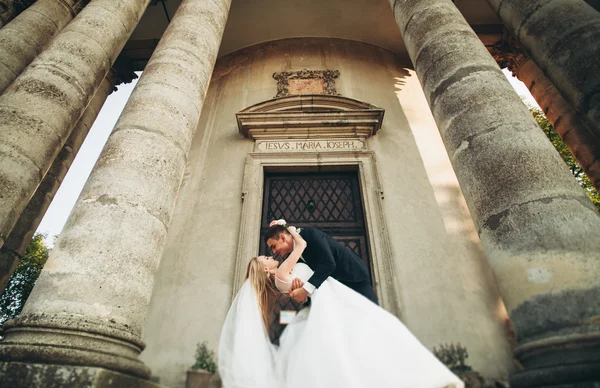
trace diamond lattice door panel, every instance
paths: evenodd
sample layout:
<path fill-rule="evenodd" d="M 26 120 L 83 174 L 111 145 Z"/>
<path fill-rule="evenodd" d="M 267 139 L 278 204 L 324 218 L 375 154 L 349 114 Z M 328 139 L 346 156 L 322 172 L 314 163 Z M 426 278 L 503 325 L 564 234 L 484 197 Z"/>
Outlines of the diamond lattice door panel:
<path fill-rule="evenodd" d="M 266 231 L 271 220 L 284 218 L 290 225 L 300 227 L 313 226 L 327 233 L 354 252 L 369 264 L 368 251 L 365 235 L 365 226 L 358 177 L 356 171 L 346 173 L 316 173 L 308 174 L 304 173 L 266 174 L 265 179 L 263 210 L 261 224 L 261 237 Z M 261 238 L 260 254 L 271 254 Z"/>

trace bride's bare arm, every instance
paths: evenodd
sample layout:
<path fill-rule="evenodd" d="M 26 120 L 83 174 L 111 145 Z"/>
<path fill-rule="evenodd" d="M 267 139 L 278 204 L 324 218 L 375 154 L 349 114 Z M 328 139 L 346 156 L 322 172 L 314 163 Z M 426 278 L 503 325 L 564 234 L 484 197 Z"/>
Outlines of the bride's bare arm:
<path fill-rule="evenodd" d="M 287 281 L 291 280 L 289 275 L 291 271 L 298 261 L 301 255 L 306 247 L 307 243 L 300 235 L 297 231 L 295 227 L 289 227 L 288 230 L 295 242 L 295 247 L 286 260 L 282 262 L 278 268 L 276 273 L 276 277 L 283 281 Z"/>

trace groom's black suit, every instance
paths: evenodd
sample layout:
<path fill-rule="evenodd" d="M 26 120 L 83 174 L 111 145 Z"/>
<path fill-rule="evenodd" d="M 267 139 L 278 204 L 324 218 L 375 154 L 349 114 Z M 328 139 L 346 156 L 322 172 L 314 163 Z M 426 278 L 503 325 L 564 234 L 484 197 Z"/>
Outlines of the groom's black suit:
<path fill-rule="evenodd" d="M 301 228 L 300 234 L 307 243 L 307 246 L 302 255 L 303 258 L 307 264 L 314 272 L 313 276 L 307 281 L 318 289 L 328 276 L 330 276 L 366 297 L 377 304 L 377 298 L 372 287 L 368 269 L 366 263 L 349 249 L 342 245 L 331 237 L 320 230 L 311 227 Z"/>

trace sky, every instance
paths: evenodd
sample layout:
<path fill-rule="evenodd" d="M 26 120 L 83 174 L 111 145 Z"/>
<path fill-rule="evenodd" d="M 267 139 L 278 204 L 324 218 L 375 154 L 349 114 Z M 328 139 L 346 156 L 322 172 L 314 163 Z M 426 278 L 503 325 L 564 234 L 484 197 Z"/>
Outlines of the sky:
<path fill-rule="evenodd" d="M 109 95 L 72 164 L 53 200 L 36 232 L 47 234 L 45 240 L 49 246 L 53 246 L 54 236 L 59 234 L 62 230 L 74 205 L 78 198 L 108 138 L 137 82 L 137 78 L 131 83 L 118 86 L 118 91 Z"/>
<path fill-rule="evenodd" d="M 137 82 L 135 79 L 132 83 L 118 86 L 118 91 L 111 94 L 106 101 L 64 180 L 55 197 L 39 226 L 37 232 L 46 234 L 46 241 L 48 245 L 53 246 L 54 236 L 59 234 L 62 230 L 74 205 L 78 198 L 109 136 Z M 538 106 L 524 84 L 516 79 L 505 69 L 504 74 L 518 94 L 527 102 L 534 106 Z"/>

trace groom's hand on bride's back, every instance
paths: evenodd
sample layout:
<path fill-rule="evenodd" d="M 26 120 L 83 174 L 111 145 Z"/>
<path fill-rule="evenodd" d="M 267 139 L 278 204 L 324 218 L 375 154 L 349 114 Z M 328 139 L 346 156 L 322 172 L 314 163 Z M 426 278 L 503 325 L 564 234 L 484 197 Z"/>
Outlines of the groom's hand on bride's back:
<path fill-rule="evenodd" d="M 299 303 L 303 303 L 306 302 L 308 296 L 308 292 L 303 288 L 299 288 L 290 292 L 290 297 L 295 301 Z"/>
<path fill-rule="evenodd" d="M 291 291 L 295 290 L 304 286 L 304 282 L 299 278 L 297 277 L 293 279 L 291 287 Z"/>
<path fill-rule="evenodd" d="M 304 284 L 304 282 L 299 278 L 295 278 L 292 282 L 292 288 L 291 286 L 290 296 L 295 301 L 299 303 L 303 303 L 307 300 L 308 292 L 303 288 Z"/>

